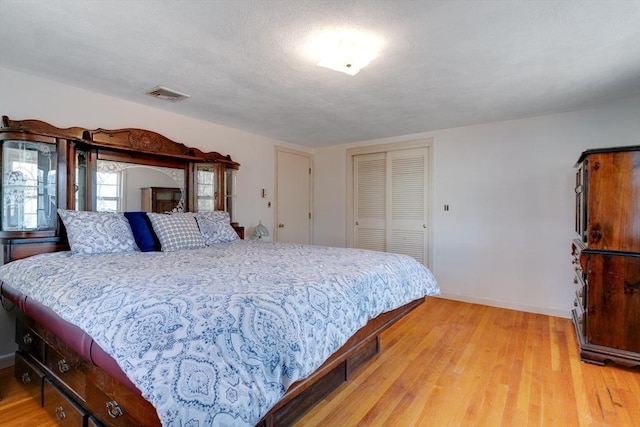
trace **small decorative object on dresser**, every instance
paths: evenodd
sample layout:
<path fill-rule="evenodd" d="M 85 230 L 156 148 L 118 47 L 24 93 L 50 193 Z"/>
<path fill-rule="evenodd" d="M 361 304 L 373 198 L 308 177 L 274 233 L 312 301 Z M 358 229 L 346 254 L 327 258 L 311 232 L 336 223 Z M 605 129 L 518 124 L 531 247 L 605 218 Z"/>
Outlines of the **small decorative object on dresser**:
<path fill-rule="evenodd" d="M 264 237 L 270 236 L 267 228 L 259 221 L 259 224 L 254 228 L 254 232 L 253 234 L 256 239 L 261 240 L 263 236 Z"/>
<path fill-rule="evenodd" d="M 573 312 L 573 318 L 580 347 L 580 356 L 583 361 L 600 364 L 610 361 L 629 366 L 640 365 L 640 146 L 629 146 L 587 150 L 582 153 L 576 165 L 576 208 L 575 229 L 579 236 L 571 245 L 576 275 L 574 282 L 577 286 Z"/>

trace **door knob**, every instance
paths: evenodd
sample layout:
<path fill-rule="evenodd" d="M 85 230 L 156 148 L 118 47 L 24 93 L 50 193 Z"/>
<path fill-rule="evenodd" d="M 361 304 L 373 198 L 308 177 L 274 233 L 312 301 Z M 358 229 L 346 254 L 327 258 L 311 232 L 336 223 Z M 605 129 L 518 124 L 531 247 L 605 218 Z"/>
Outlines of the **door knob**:
<path fill-rule="evenodd" d="M 278 228 L 284 228 L 284 224 L 283 223 L 279 223 L 278 226 Z"/>
<path fill-rule="evenodd" d="M 357 222 L 356 220 L 355 225 L 358 226 L 359 224 L 358 220 Z"/>

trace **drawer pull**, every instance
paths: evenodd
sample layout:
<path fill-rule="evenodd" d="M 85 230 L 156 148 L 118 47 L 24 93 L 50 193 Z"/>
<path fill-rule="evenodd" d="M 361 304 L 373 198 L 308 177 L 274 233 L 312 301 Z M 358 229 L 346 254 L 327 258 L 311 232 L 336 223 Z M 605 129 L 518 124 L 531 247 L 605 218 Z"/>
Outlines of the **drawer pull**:
<path fill-rule="evenodd" d="M 30 334 L 28 333 L 23 336 L 23 343 L 26 345 L 32 344 L 33 340 Z"/>
<path fill-rule="evenodd" d="M 66 417 L 66 413 L 64 412 L 64 408 L 61 406 L 57 406 L 55 409 L 55 413 L 58 420 L 64 420 Z"/>
<path fill-rule="evenodd" d="M 107 412 L 112 418 L 116 418 L 121 416 L 125 413 L 124 412 L 120 406 L 118 405 L 117 401 L 113 400 L 106 403 Z"/>
<path fill-rule="evenodd" d="M 65 359 L 60 359 L 57 364 L 58 365 L 58 369 L 60 373 L 64 373 L 69 371 L 69 366 L 66 361 Z"/>
<path fill-rule="evenodd" d="M 31 381 L 31 380 L 30 376 L 28 372 L 22 373 L 21 380 L 24 385 L 28 385 Z"/>

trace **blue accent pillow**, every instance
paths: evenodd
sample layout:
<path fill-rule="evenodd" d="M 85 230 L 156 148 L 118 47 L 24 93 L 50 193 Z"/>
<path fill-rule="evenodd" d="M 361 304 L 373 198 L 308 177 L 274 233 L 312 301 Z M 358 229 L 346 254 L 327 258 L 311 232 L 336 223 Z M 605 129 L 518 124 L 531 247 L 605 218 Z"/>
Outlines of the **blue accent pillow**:
<path fill-rule="evenodd" d="M 160 250 L 160 243 L 152 227 L 152 225 L 146 213 L 147 212 L 125 212 L 124 215 L 128 219 L 135 241 L 141 252 L 158 251 Z"/>

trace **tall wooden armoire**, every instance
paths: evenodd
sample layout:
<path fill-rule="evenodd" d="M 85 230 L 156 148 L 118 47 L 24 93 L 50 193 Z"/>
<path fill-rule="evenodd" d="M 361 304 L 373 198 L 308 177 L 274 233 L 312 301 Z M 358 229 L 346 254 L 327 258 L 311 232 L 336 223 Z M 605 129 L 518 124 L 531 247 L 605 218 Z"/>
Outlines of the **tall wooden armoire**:
<path fill-rule="evenodd" d="M 572 244 L 573 262 L 576 274 L 573 282 L 577 287 L 573 317 L 580 346 L 580 356 L 583 361 L 601 364 L 610 361 L 629 366 L 640 365 L 640 146 L 630 146 L 588 150 L 582 153 L 576 165 L 576 212 L 575 225 L 578 236 Z"/>

